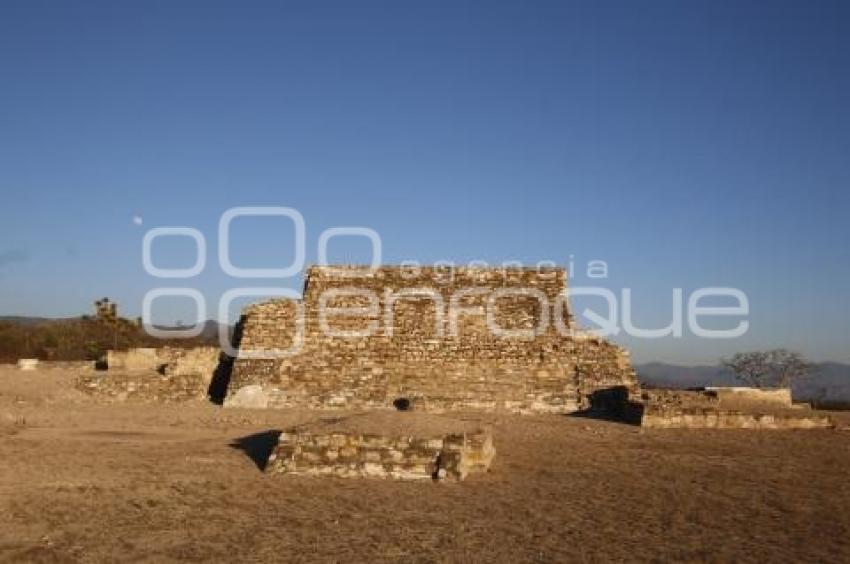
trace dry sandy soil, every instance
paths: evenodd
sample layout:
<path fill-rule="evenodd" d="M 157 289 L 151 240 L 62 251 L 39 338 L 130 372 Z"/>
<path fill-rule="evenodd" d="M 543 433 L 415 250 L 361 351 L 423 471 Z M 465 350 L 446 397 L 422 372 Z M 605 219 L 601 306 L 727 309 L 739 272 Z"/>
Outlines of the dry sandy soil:
<path fill-rule="evenodd" d="M 455 417 L 492 424 L 498 454 L 488 475 L 474 475 L 462 483 L 421 483 L 264 475 L 259 467 L 274 430 L 327 417 L 331 414 L 229 410 L 201 403 L 178 405 L 101 404 L 73 390 L 71 373 L 52 370 L 29 372 L 0 367 L 0 560 L 62 562 L 211 560 L 216 561 L 364 561 L 368 560 L 457 561 L 848 561 L 850 557 L 850 431 L 649 430 L 611 422 L 564 416 L 529 417 L 464 414 Z"/>

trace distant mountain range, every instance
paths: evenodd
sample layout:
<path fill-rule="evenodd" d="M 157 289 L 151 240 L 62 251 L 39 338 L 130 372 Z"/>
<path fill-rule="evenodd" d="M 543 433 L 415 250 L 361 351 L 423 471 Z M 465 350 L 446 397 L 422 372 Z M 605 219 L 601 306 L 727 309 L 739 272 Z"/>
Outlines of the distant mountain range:
<path fill-rule="evenodd" d="M 674 388 L 686 388 L 708 386 L 713 385 L 722 386 L 741 385 L 732 372 L 721 366 L 690 366 L 669 364 L 658 362 L 645 363 L 635 366 L 642 383 L 655 387 Z"/>
<path fill-rule="evenodd" d="M 725 386 L 744 385 L 729 370 L 721 366 L 684 366 L 653 362 L 636 366 L 640 382 L 645 385 L 656 387 L 686 388 L 708 386 Z M 792 385 L 795 400 L 829 403 L 834 402 L 850 402 L 850 365 L 832 362 L 816 363 L 812 376 L 799 380 Z"/>

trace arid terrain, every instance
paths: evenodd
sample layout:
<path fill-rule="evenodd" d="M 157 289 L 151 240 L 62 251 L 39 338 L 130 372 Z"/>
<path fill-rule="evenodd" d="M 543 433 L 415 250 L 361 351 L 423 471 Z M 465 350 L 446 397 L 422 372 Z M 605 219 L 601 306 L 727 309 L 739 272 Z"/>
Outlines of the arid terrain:
<path fill-rule="evenodd" d="M 461 483 L 405 482 L 264 475 L 260 468 L 274 432 L 298 423 L 336 416 L 340 413 L 228 410 L 206 403 L 160 405 L 99 402 L 74 390 L 72 372 L 67 370 L 22 371 L 4 366 L 0 371 L 0 557 L 4 561 L 70 562 L 207 560 L 226 561 L 666 561 L 847 561 L 850 556 L 850 435 L 845 414 L 836 414 L 839 429 L 826 431 L 656 430 L 579 417 L 457 414 L 453 417 L 492 424 L 497 452 L 490 474 L 473 476 Z"/>

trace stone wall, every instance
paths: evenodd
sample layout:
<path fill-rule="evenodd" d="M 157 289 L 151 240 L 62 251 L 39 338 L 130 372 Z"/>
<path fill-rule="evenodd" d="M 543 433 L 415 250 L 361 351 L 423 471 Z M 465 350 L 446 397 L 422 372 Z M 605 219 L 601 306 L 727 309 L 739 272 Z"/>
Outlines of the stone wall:
<path fill-rule="evenodd" d="M 490 429 L 482 429 L 473 433 L 457 433 L 434 437 L 392 436 L 346 432 L 317 433 L 298 429 L 291 429 L 282 433 L 265 469 L 271 473 L 357 477 L 388 478 L 406 480 L 464 480 L 470 473 L 487 471 L 495 454 Z"/>
<path fill-rule="evenodd" d="M 824 414 L 813 413 L 806 415 L 745 412 L 725 410 L 678 410 L 676 411 L 651 409 L 643 414 L 642 426 L 657 428 L 720 429 L 816 429 L 833 428 L 833 422 Z"/>
<path fill-rule="evenodd" d="M 38 360 L 37 369 L 41 371 L 47 370 L 51 371 L 80 372 L 90 372 L 95 370 L 95 362 L 91 361 L 52 361 Z"/>
<path fill-rule="evenodd" d="M 204 374 L 211 376 L 219 361 L 219 349 L 215 347 L 202 347 L 188 348 L 162 347 L 160 348 L 132 348 L 125 350 L 108 350 L 107 355 L 107 368 L 111 371 L 148 371 L 155 370 L 167 375 Z"/>
<path fill-rule="evenodd" d="M 166 377 L 173 378 L 198 375 L 202 380 L 204 385 L 208 387 L 212 377 L 220 362 L 220 348 L 207 346 L 183 349 L 179 348 L 169 348 L 161 349 L 166 362 L 159 367 Z"/>
<path fill-rule="evenodd" d="M 303 300 L 275 300 L 250 306 L 242 313 L 239 358 L 235 361 L 228 392 L 231 401 L 243 386 L 262 386 L 270 407 L 348 408 L 355 407 L 389 408 L 401 401 L 415 409 L 435 411 L 466 408 L 520 412 L 571 412 L 588 406 L 588 397 L 597 389 L 619 386 L 635 389 L 636 379 L 627 352 L 609 342 L 578 333 L 563 335 L 573 324 L 565 299 L 566 277 L 563 269 L 418 268 L 383 267 L 373 272 L 359 267 L 312 267 L 307 274 Z M 301 342 L 298 353 L 274 359 L 249 358 L 251 354 L 288 349 Z M 508 336 L 493 333 L 486 324 L 488 309 L 497 326 L 514 333 Z M 322 303 L 336 309 L 335 314 L 322 316 Z M 297 313 L 303 313 L 300 340 Z M 535 295 L 515 295 L 518 288 Z"/>
<path fill-rule="evenodd" d="M 165 355 L 161 353 L 161 349 L 153 348 L 132 348 L 125 350 L 111 350 L 107 351 L 107 367 L 112 370 L 156 370 L 160 365 L 165 363 Z"/>
<path fill-rule="evenodd" d="M 108 370 L 88 372 L 79 376 L 76 385 L 80 390 L 93 395 L 120 401 L 132 400 L 155 401 L 183 401 L 207 398 L 210 383 L 219 363 L 220 352 L 217 347 L 201 347 L 186 349 L 165 347 L 157 349 L 147 348 L 108 352 Z"/>
<path fill-rule="evenodd" d="M 706 387 L 706 391 L 715 395 L 723 406 L 731 406 L 734 404 L 761 404 L 783 408 L 789 408 L 793 407 L 792 396 L 792 390 L 789 388 L 764 388 L 742 387 Z"/>
<path fill-rule="evenodd" d="M 806 405 L 790 405 L 790 391 L 780 390 L 760 390 L 749 388 L 738 388 L 733 391 L 728 388 L 698 390 L 643 390 L 640 400 L 641 415 L 640 422 L 643 427 L 666 428 L 706 428 L 725 429 L 734 428 L 757 429 L 802 429 L 831 428 L 833 423 L 827 415 L 812 410 Z"/>

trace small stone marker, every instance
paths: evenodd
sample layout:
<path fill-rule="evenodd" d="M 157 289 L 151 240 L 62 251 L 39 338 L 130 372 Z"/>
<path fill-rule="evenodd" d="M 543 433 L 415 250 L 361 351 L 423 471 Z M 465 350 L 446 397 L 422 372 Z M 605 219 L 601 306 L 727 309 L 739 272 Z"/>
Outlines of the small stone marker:
<path fill-rule="evenodd" d="M 25 359 L 19 359 L 17 363 L 17 367 L 21 370 L 30 371 L 36 370 L 38 366 L 39 360 L 32 358 Z"/>

